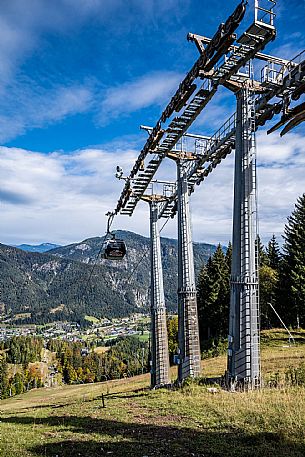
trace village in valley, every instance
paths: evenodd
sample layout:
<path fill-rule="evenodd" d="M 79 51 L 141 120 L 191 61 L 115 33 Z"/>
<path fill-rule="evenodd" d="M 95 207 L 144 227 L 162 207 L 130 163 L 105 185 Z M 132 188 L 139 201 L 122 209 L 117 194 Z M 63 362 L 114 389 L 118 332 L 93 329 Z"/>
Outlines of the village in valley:
<path fill-rule="evenodd" d="M 46 340 L 58 338 L 72 342 L 81 342 L 89 344 L 92 342 L 99 345 L 103 345 L 110 341 L 119 337 L 132 336 L 137 336 L 144 341 L 148 340 L 150 323 L 149 315 L 138 313 L 128 317 L 108 319 L 104 318 L 99 319 L 92 316 L 86 316 L 88 323 L 88 328 L 84 329 L 77 322 L 63 322 L 59 321 L 41 325 L 30 324 L 26 325 L 14 325 L 7 319 L 0 321 L 0 341 L 5 341 L 13 337 L 24 336 L 38 336 Z"/>

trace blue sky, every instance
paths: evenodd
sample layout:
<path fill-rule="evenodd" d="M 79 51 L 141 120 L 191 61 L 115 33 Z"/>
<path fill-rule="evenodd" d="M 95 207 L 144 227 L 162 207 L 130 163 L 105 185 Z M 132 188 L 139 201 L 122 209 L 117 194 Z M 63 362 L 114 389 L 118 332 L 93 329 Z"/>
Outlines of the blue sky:
<path fill-rule="evenodd" d="M 6 243 L 49 241 L 67 243 L 103 233 L 105 224 L 104 213 L 115 206 L 122 185 L 113 179 L 113 170 L 118 162 L 128 170 L 146 138 L 145 133 L 139 131 L 139 124 L 153 125 L 183 76 L 188 71 L 198 55 L 195 45 L 186 41 L 187 32 L 211 36 L 237 5 L 238 1 L 152 0 L 11 0 L 1 5 L 0 22 L 0 208 L 0 241 Z M 258 136 L 258 157 L 260 188 L 260 222 L 262 237 L 267 239 L 274 232 L 279 235 L 298 195 L 304 192 L 304 126 L 281 140 L 276 132 L 270 139 L 262 130 Z M 230 237 L 232 204 L 232 156 L 193 197 L 193 227 L 195 240 L 226 243 Z M 276 23 L 279 37 L 264 51 L 290 59 L 305 47 L 305 0 L 285 2 L 278 0 Z M 224 89 L 191 129 L 199 133 L 212 133 L 234 110 L 234 97 Z M 132 219 L 120 217 L 116 228 L 124 228 L 148 234 L 148 210 L 143 204 Z M 209 199 L 212 191 L 217 193 L 219 208 L 212 213 L 207 209 L 214 203 Z M 253 10 L 251 0 L 241 33 L 252 20 Z M 172 221 L 163 233 L 175 237 L 176 226 Z M 164 175 L 173 173 L 166 164 Z"/>

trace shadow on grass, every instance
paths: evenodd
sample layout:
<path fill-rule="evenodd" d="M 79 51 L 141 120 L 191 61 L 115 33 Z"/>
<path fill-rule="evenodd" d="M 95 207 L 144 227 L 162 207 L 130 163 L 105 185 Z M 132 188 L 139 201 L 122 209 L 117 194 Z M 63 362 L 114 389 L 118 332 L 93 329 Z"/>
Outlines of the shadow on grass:
<path fill-rule="evenodd" d="M 104 397 L 105 399 L 110 398 L 123 398 L 127 399 L 130 398 L 134 398 L 146 396 L 148 395 L 151 389 L 149 388 L 141 388 L 137 389 L 134 389 L 121 392 L 114 392 L 104 393 Z M 102 398 L 101 394 L 100 396 L 94 398 L 93 400 Z"/>
<path fill-rule="evenodd" d="M 305 457 L 305 444 L 299 444 L 292 442 L 277 434 L 264 432 L 249 434 L 240 429 L 231 427 L 227 425 L 196 429 L 176 426 L 121 422 L 102 418 L 83 417 L 63 415 L 38 418 L 25 416 L 1 418 L 2 422 L 35 426 L 39 424 L 56 428 L 56 434 L 51 431 L 42 432 L 38 439 L 45 438 L 45 442 L 26 449 L 35 456 L 66 457 L 70 456 L 93 457 L 109 456 L 120 457 L 221 457 L 226 455 L 230 457 Z M 70 432 L 84 435 L 74 437 Z M 68 432 L 68 438 L 64 437 L 65 432 Z M 61 440 L 55 438 L 60 436 Z"/>
<path fill-rule="evenodd" d="M 104 395 L 104 399 L 107 400 L 107 398 L 116 399 L 125 399 L 138 398 L 148 396 L 148 392 L 141 392 L 143 393 L 133 394 L 117 393 L 106 394 Z M 95 398 L 92 400 L 101 400 L 103 396 L 99 396 Z"/>

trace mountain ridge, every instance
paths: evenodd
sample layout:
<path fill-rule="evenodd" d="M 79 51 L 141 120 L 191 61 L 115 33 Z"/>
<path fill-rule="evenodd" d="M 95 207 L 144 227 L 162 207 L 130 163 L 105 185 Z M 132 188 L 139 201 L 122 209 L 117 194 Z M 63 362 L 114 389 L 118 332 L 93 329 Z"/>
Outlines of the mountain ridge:
<path fill-rule="evenodd" d="M 0 244 L 0 302 L 3 316 L 17 323 L 43 323 L 55 320 L 70 320 L 83 321 L 85 314 L 101 317 L 121 317 L 136 312 L 147 312 L 149 308 L 150 264 L 149 254 L 150 240 L 140 235 L 125 231 L 118 231 L 116 236 L 125 240 L 127 247 L 127 254 L 124 260 L 117 262 L 101 259 L 99 255 L 104 237 L 89 238 L 77 243 L 55 248 L 45 253 L 27 252 L 13 247 Z M 176 311 L 177 269 L 177 240 L 162 237 L 161 244 L 166 302 L 169 311 Z M 194 262 L 197 275 L 202 265 L 215 250 L 216 246 L 203 243 L 194 243 Z M 16 315 L 25 314 L 16 320 Z"/>
<path fill-rule="evenodd" d="M 15 247 L 24 251 L 31 252 L 37 252 L 42 253 L 50 251 L 52 249 L 54 249 L 62 246 L 57 244 L 45 242 L 46 243 L 36 244 L 38 245 L 24 244 L 25 243 L 18 245 L 12 245 L 12 247 Z"/>

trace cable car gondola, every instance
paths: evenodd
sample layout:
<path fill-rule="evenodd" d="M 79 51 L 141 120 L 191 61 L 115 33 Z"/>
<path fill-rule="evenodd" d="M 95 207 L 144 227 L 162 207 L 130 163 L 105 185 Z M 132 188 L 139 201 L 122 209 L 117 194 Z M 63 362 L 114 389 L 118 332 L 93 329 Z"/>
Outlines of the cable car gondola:
<path fill-rule="evenodd" d="M 116 239 L 114 234 L 110 230 L 111 225 L 115 214 L 110 212 L 106 214 L 108 217 L 107 230 L 104 242 L 102 248 L 102 258 L 109 260 L 122 260 L 126 254 L 126 246 L 124 241 L 120 239 Z"/>
<path fill-rule="evenodd" d="M 126 246 L 124 241 L 122 240 L 117 239 L 113 238 L 114 239 L 108 239 L 104 241 L 102 255 L 104 259 L 113 260 L 122 260 L 124 257 L 126 253 Z"/>

